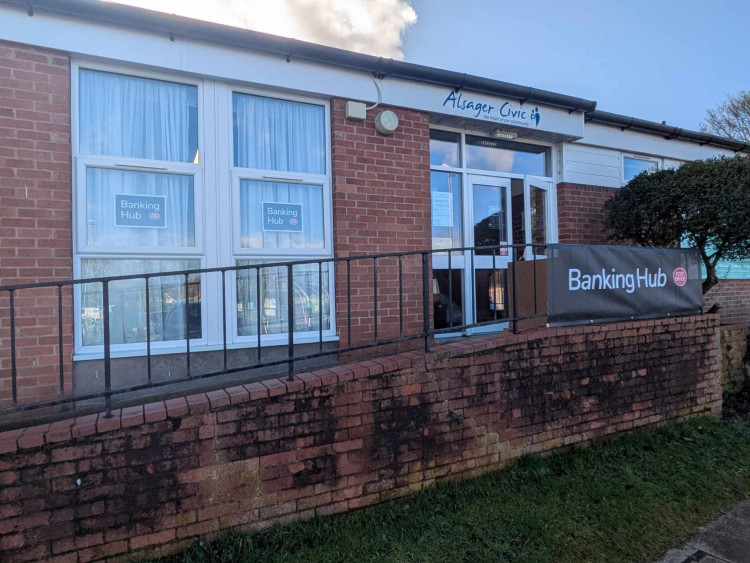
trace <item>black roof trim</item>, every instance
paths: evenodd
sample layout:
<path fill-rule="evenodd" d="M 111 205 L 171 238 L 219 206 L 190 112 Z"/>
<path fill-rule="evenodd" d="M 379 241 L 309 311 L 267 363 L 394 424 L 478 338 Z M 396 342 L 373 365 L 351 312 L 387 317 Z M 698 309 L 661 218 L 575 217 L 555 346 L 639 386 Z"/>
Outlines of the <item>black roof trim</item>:
<path fill-rule="evenodd" d="M 701 145 L 710 145 L 732 150 L 736 152 L 750 152 L 750 144 L 742 141 L 701 132 L 693 131 L 659 123 L 599 110 L 586 114 L 586 121 L 611 126 L 619 127 L 623 130 L 631 130 L 663 136 L 667 140 L 674 139 L 695 142 Z"/>

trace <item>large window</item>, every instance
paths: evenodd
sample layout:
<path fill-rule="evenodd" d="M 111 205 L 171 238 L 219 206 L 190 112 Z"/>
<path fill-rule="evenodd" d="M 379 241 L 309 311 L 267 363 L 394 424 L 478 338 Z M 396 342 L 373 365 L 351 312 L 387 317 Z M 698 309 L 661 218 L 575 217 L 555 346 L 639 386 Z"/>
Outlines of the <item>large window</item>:
<path fill-rule="evenodd" d="M 200 211 L 202 198 L 199 139 L 198 86 L 81 67 L 78 73 L 78 141 L 76 177 L 78 209 L 77 238 L 78 270 L 82 279 L 200 268 L 203 264 Z M 201 299 L 201 278 L 193 275 L 189 280 L 155 277 L 150 280 L 147 318 L 145 280 L 110 282 L 109 312 L 112 344 L 145 343 L 148 324 L 152 342 L 163 342 L 184 339 L 186 331 L 194 339 L 202 338 Z M 80 346 L 102 345 L 102 284 L 94 283 L 82 286 L 80 297 Z"/>
<path fill-rule="evenodd" d="M 285 261 L 332 257 L 329 114 L 328 102 L 242 90 L 225 83 L 120 69 L 98 64 L 74 63 L 75 128 L 74 135 L 76 219 L 75 234 L 75 277 L 94 278 Z M 115 356 L 143 354 L 150 335 L 152 353 L 184 352 L 186 334 L 191 340 L 191 352 L 222 347 L 224 312 L 227 316 L 227 343 L 242 346 L 255 346 L 260 334 L 263 346 L 280 342 L 288 326 L 286 267 L 268 267 L 258 274 L 254 268 L 223 278 L 217 274 L 149 277 L 148 288 L 144 279 L 109 282 L 110 332 Z M 294 330 L 302 336 L 335 338 L 330 265 L 294 268 Z M 104 317 L 102 283 L 82 284 L 77 295 L 76 354 L 81 359 L 101 354 Z"/>
<path fill-rule="evenodd" d="M 292 260 L 299 257 L 324 258 L 331 256 L 330 182 L 327 173 L 326 109 L 324 105 L 270 98 L 236 91 L 232 93 L 233 130 L 233 177 L 235 189 L 235 264 L 242 265 Z M 288 331 L 288 284 L 286 267 L 242 270 L 237 276 L 237 314 L 236 331 L 239 338 L 257 339 L 259 333 L 273 341 L 273 336 Z M 331 282 L 326 264 L 320 269 L 314 265 L 294 267 L 292 285 L 294 300 L 294 332 L 331 331 Z"/>

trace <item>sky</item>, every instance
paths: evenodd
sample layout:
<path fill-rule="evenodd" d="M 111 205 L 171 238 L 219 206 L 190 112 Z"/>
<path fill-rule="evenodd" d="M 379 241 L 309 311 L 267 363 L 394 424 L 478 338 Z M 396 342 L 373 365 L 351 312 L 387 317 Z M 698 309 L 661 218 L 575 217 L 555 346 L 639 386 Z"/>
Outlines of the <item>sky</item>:
<path fill-rule="evenodd" d="M 597 101 L 599 109 L 697 130 L 708 108 L 743 90 L 750 90 L 750 57 L 747 50 L 750 16 L 750 0 L 310 0 L 118 0 L 126 3 L 392 58 L 487 77 Z"/>

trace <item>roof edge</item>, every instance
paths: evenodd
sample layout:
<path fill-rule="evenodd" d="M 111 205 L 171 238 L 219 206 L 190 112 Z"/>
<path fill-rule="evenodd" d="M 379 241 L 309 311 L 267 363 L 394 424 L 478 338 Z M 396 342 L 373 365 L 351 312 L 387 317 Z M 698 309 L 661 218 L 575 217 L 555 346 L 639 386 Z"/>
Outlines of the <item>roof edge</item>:
<path fill-rule="evenodd" d="M 482 93 L 503 96 L 523 102 L 533 102 L 572 111 L 587 113 L 595 109 L 597 102 L 585 99 L 483 77 L 369 55 L 246 29 L 235 27 L 109 2 L 85 0 L 0 0 L 0 4 L 14 5 L 26 10 L 44 12 L 122 26 L 127 26 L 167 35 L 171 38 L 182 37 L 237 47 L 282 56 L 288 60 L 297 59 L 380 75 L 446 86 L 456 90 L 467 89 Z"/>
<path fill-rule="evenodd" d="M 586 121 L 605 125 L 619 127 L 622 131 L 632 130 L 662 136 L 668 140 L 681 140 L 693 142 L 703 145 L 710 145 L 732 150 L 736 152 L 745 152 L 750 153 L 750 143 L 729 138 L 714 135 L 641 119 L 600 110 L 596 110 L 586 115 Z"/>

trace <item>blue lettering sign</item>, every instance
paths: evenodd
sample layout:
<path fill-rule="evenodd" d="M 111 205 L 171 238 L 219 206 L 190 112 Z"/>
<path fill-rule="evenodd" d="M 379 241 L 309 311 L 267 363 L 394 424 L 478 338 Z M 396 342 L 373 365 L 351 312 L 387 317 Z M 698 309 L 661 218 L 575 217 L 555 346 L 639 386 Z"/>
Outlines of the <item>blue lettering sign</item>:
<path fill-rule="evenodd" d="M 144 228 L 166 228 L 166 197 L 162 196 L 128 195 L 124 194 L 115 194 L 115 227 L 121 227 Z"/>
<path fill-rule="evenodd" d="M 504 102 L 497 106 L 477 101 L 452 90 L 445 99 L 442 106 L 467 113 L 471 117 L 507 124 L 526 127 L 538 127 L 541 119 L 541 114 L 538 107 L 534 107 L 529 111 L 520 104 L 514 104 L 510 102 Z"/>
<path fill-rule="evenodd" d="M 297 204 L 274 202 L 262 202 L 262 219 L 264 231 L 287 232 L 303 232 L 302 213 L 303 209 L 301 204 Z"/>

